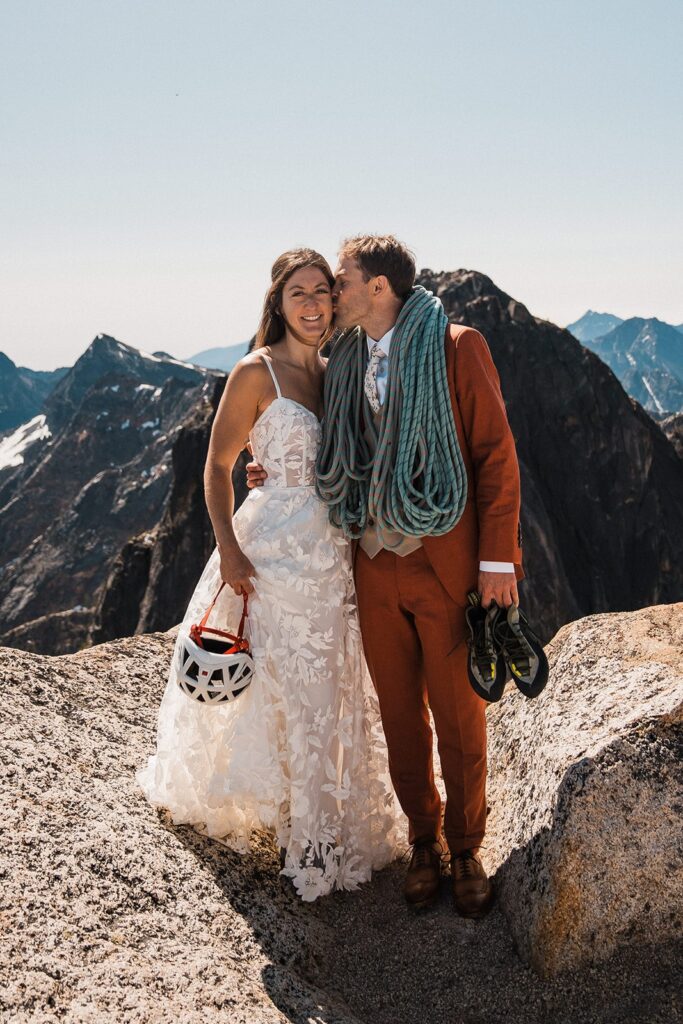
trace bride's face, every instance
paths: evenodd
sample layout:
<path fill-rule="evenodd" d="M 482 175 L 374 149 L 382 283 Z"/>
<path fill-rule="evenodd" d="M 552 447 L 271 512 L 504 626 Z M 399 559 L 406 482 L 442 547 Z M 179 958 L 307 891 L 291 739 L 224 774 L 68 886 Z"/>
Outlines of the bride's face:
<path fill-rule="evenodd" d="M 316 267 L 307 267 L 294 272 L 284 286 L 281 303 L 283 316 L 287 324 L 293 329 L 298 340 L 305 344 L 318 345 L 330 326 L 333 316 L 331 287 L 322 271 Z"/>

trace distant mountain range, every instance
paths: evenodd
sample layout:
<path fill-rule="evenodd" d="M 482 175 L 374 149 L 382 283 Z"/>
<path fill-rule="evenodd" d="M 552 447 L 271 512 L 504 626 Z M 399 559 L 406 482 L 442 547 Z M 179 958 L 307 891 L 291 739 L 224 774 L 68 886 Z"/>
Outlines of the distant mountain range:
<path fill-rule="evenodd" d="M 215 540 L 203 499 L 203 471 L 213 418 L 225 384 L 225 373 L 158 352 L 146 353 L 100 334 L 21 425 L 0 439 L 0 644 L 51 654 L 67 653 L 114 637 L 169 628 L 180 620 Z M 671 417 L 659 427 L 626 393 L 608 366 L 566 331 L 534 317 L 522 303 L 503 293 L 486 275 L 466 270 L 438 274 L 424 269 L 418 281 L 440 296 L 450 320 L 476 327 L 486 336 L 499 372 L 520 459 L 523 501 L 522 522 L 527 583 L 522 603 L 545 640 L 562 624 L 588 612 L 624 610 L 683 598 L 683 463 L 673 444 L 680 445 L 680 417 Z M 238 505 L 246 493 L 242 466 L 233 474 Z M 659 358 L 668 358 L 666 346 L 654 345 Z"/>
<path fill-rule="evenodd" d="M 74 402 L 69 395 L 74 381 L 69 379 L 61 391 L 56 391 L 58 383 L 70 373 L 71 367 L 63 367 L 50 371 L 40 371 L 18 366 L 7 356 L 0 351 L 0 440 L 20 425 L 25 425 L 40 413 L 48 396 L 56 390 L 53 401 L 54 413 L 59 403 L 64 404 L 64 415 L 73 410 Z M 123 370 L 126 360 L 135 362 L 134 373 L 141 370 L 140 360 L 145 360 L 151 374 L 142 374 L 147 379 L 163 377 L 168 362 L 189 369 L 193 366 L 229 373 L 247 352 L 251 342 L 247 342 L 203 350 L 183 361 L 165 352 L 145 353 L 124 344 L 119 351 L 127 355 L 118 355 L 115 347 L 104 356 L 105 364 L 111 353 Z M 77 386 L 82 389 L 98 378 L 102 367 L 101 350 L 115 340 L 106 335 L 98 335 L 78 363 Z M 155 360 L 163 367 L 155 373 L 151 368 Z M 76 394 L 75 405 L 80 400 L 81 394 Z"/>
<path fill-rule="evenodd" d="M 585 344 L 590 341 L 605 334 L 622 323 L 623 319 L 615 315 L 588 310 L 580 319 L 571 324 L 567 325 L 566 329 L 578 340 Z"/>
<path fill-rule="evenodd" d="M 656 418 L 660 419 L 683 411 L 683 325 L 670 325 L 655 318 L 648 319 L 636 317 L 624 320 L 609 314 L 596 313 L 590 311 L 566 329 L 608 364 L 620 381 L 625 390 Z"/>
<path fill-rule="evenodd" d="M 192 356 L 188 357 L 187 362 L 207 368 L 222 370 L 227 373 L 231 371 L 239 360 L 247 353 L 250 343 L 244 342 L 225 347 L 215 347 L 204 350 Z"/>
<path fill-rule="evenodd" d="M 38 371 L 18 366 L 4 354 L 0 352 L 0 436 L 35 417 L 41 411 L 44 400 L 60 379 L 68 373 L 69 367 L 58 368 L 52 371 Z"/>

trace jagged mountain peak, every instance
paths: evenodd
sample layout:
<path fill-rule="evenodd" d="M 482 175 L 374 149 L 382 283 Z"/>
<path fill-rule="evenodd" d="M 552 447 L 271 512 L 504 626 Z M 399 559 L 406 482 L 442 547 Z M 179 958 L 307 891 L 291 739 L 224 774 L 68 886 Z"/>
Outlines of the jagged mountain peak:
<path fill-rule="evenodd" d="M 441 271 L 435 272 L 429 269 L 422 269 L 417 276 L 417 282 L 436 294 L 442 301 L 450 319 L 468 323 L 479 314 L 492 323 L 503 324 L 516 324 L 532 323 L 535 319 L 524 304 L 515 299 L 496 285 L 491 278 L 479 271 L 461 268 L 455 271 Z"/>
<path fill-rule="evenodd" d="M 4 376 L 17 370 L 16 364 L 4 353 L 0 351 L 0 376 Z"/>
<path fill-rule="evenodd" d="M 584 344 L 606 333 L 623 322 L 622 318 L 610 313 L 595 311 L 589 308 L 579 319 L 567 325 L 566 330 Z"/>
<path fill-rule="evenodd" d="M 151 353 L 137 347 L 121 341 L 107 334 L 101 333 L 96 336 L 80 358 L 95 355 L 102 357 L 108 357 L 116 361 L 127 358 L 137 361 L 141 360 L 155 362 L 166 362 L 183 366 L 191 365 L 163 351 Z"/>
<path fill-rule="evenodd" d="M 492 279 L 480 271 L 463 268 L 451 271 L 436 271 L 426 268 L 421 270 L 417 276 L 417 281 L 437 293 L 445 287 L 454 286 L 468 289 L 473 296 L 488 294 L 495 294 L 509 301 L 511 297 L 505 293 L 494 283 Z M 432 287 L 424 282 L 431 282 Z"/>
<path fill-rule="evenodd" d="M 660 416 L 681 411 L 683 407 L 683 337 L 675 327 L 655 317 L 631 317 L 598 338 L 588 340 L 583 343 L 599 356 L 610 367 L 620 380 L 625 390 L 653 415 Z"/>
<path fill-rule="evenodd" d="M 110 376 L 132 378 L 140 383 L 159 386 L 172 377 L 190 385 L 200 384 L 209 377 L 216 376 L 216 372 L 188 364 L 171 356 L 152 354 L 125 343 L 105 333 L 99 333 L 55 388 L 45 406 L 50 424 L 56 426 L 63 425 L 74 412 L 89 389 Z"/>

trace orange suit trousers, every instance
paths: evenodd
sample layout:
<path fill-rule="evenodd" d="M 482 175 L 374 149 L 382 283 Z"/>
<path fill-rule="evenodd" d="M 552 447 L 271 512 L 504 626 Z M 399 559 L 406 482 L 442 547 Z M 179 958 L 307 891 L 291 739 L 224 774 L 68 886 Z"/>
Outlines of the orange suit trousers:
<path fill-rule="evenodd" d="M 383 549 L 371 560 L 361 548 L 356 548 L 354 564 L 360 624 L 367 663 L 378 697 L 388 751 L 391 776 L 398 799 L 409 823 L 409 841 L 444 836 L 452 854 L 481 845 L 486 827 L 486 739 L 485 702 L 476 695 L 467 678 L 467 650 L 464 606 L 456 603 L 440 582 L 422 546 L 404 558 Z M 433 762 L 433 737 L 428 709 L 432 712 L 446 797 L 443 831 L 441 798 L 435 784 Z"/>

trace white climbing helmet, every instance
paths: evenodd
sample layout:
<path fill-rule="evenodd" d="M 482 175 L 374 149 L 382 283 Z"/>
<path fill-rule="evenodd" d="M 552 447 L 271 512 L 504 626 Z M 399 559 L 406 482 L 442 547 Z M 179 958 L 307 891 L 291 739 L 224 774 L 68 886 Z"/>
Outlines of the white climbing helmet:
<path fill-rule="evenodd" d="M 177 682 L 181 690 L 190 698 L 206 705 L 219 705 L 234 701 L 250 684 L 254 670 L 254 665 L 250 652 L 249 643 L 243 636 L 245 620 L 248 614 L 247 606 L 248 600 L 245 593 L 243 612 L 237 635 L 205 625 L 223 586 L 224 582 L 200 623 L 179 630 L 176 667 Z M 214 638 L 205 634 L 213 634 Z"/>

